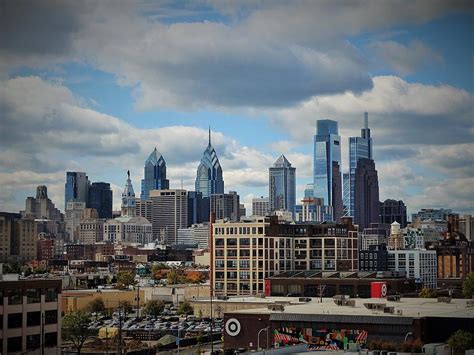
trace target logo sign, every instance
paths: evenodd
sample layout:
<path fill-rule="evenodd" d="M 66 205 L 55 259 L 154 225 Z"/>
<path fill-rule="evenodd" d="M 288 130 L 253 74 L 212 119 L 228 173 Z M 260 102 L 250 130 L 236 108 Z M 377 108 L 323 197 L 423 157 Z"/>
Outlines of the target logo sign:
<path fill-rule="evenodd" d="M 227 334 L 234 337 L 238 335 L 239 334 L 241 330 L 241 326 L 240 322 L 236 319 L 235 318 L 231 318 L 229 319 L 228 319 L 225 325 L 225 329 Z"/>
<path fill-rule="evenodd" d="M 381 293 L 382 297 L 386 297 L 387 293 L 387 285 L 385 284 L 383 284 L 381 288 Z"/>

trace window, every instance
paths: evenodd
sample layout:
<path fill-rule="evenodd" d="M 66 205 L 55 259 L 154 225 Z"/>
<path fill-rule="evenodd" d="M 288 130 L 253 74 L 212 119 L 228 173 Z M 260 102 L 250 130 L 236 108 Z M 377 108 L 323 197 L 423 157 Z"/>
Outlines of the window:
<path fill-rule="evenodd" d="M 250 239 L 248 238 L 241 238 L 240 241 L 240 245 L 250 245 Z"/>
<path fill-rule="evenodd" d="M 12 314 L 8 314 L 8 328 L 17 328 L 22 327 L 22 313 L 16 313 Z"/>
<path fill-rule="evenodd" d="M 23 300 L 22 299 L 22 290 L 20 289 L 12 289 L 8 291 L 8 303 L 9 305 L 22 304 Z"/>
<path fill-rule="evenodd" d="M 56 347 L 58 342 L 58 340 L 57 333 L 55 332 L 51 333 L 45 333 L 45 338 L 44 336 L 45 343 L 45 347 Z"/>
<path fill-rule="evenodd" d="M 47 288 L 45 291 L 45 302 L 56 302 L 58 299 L 58 294 L 56 289 L 54 288 Z"/>
<path fill-rule="evenodd" d="M 36 326 L 40 325 L 41 323 L 41 315 L 40 311 L 36 311 L 34 312 L 28 312 L 27 315 L 27 327 Z"/>
<path fill-rule="evenodd" d="M 28 335 L 26 338 L 26 346 L 27 350 L 34 350 L 39 349 L 40 345 L 40 334 L 36 334 L 34 335 Z"/>
<path fill-rule="evenodd" d="M 20 336 L 21 337 L 16 337 L 8 338 L 7 343 L 7 352 L 10 353 L 17 352 L 21 352 L 22 350 L 22 337 Z"/>
<path fill-rule="evenodd" d="M 56 324 L 58 319 L 58 314 L 57 310 L 49 310 L 45 312 L 45 324 Z"/>
<path fill-rule="evenodd" d="M 40 303 L 41 301 L 41 290 L 39 289 L 28 289 L 26 290 L 27 298 L 27 303 Z"/>

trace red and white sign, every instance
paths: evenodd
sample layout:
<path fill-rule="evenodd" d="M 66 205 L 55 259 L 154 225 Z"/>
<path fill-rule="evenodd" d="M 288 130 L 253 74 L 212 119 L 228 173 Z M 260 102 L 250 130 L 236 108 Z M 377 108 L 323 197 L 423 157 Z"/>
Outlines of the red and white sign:
<path fill-rule="evenodd" d="M 383 298 L 387 296 L 387 287 L 386 282 L 371 282 L 371 298 Z"/>

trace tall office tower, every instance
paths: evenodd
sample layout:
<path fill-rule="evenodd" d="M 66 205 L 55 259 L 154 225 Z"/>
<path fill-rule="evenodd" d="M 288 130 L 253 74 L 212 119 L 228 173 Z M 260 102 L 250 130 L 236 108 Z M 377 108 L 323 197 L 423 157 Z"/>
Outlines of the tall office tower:
<path fill-rule="evenodd" d="M 341 158 L 340 137 L 338 134 L 338 122 L 326 119 L 324 120 L 318 120 L 316 134 L 314 138 L 314 197 L 323 198 L 327 206 L 342 205 L 342 196 L 333 196 L 333 181 L 335 177 L 333 175 L 333 162 L 339 163 L 339 169 L 341 164 Z"/>
<path fill-rule="evenodd" d="M 386 224 L 390 224 L 396 221 L 400 224 L 401 228 L 405 228 L 407 225 L 407 211 L 406 206 L 402 200 L 387 199 L 383 202 L 380 202 L 380 223 Z"/>
<path fill-rule="evenodd" d="M 357 167 L 357 163 L 359 159 L 364 158 L 369 159 L 373 159 L 372 148 L 372 139 L 370 136 L 370 130 L 368 126 L 368 114 L 366 111 L 364 114 L 364 128 L 361 129 L 361 137 L 349 137 L 349 193 L 348 216 L 355 216 L 355 204 L 354 200 L 355 188 L 355 171 Z"/>
<path fill-rule="evenodd" d="M 150 190 L 159 189 L 157 190 L 165 189 L 169 189 L 169 181 L 166 177 L 166 163 L 162 155 L 157 151 L 156 147 L 145 162 L 144 171 L 144 178 L 141 182 L 141 199 L 148 199 Z"/>
<path fill-rule="evenodd" d="M 293 213 L 296 202 L 296 168 L 291 166 L 291 164 L 284 155 L 281 155 L 274 164 L 273 167 L 269 167 L 269 188 L 270 212 L 278 210 L 285 210 Z"/>
<path fill-rule="evenodd" d="M 213 194 L 210 199 L 211 213 L 214 213 L 216 220 L 221 219 L 226 219 L 233 221 L 240 221 L 240 198 L 236 191 L 229 191 L 229 193 L 223 194 Z"/>
<path fill-rule="evenodd" d="M 342 182 L 341 178 L 340 165 L 338 162 L 334 161 L 332 163 L 332 186 L 333 206 L 332 204 L 333 212 L 333 220 L 339 222 L 340 222 L 343 215 L 342 187 Z"/>
<path fill-rule="evenodd" d="M 188 218 L 187 194 L 186 190 L 178 189 L 170 189 L 166 190 L 150 190 L 150 195 L 149 197 L 152 202 L 152 215 L 153 239 L 171 245 L 177 244 L 177 230 L 183 228 L 187 228 Z"/>
<path fill-rule="evenodd" d="M 21 218 L 21 214 L 0 212 L 0 262 L 20 262 L 20 263 L 33 260 L 36 258 L 37 250 L 37 243 L 38 237 L 37 228 L 37 224 L 34 219 L 28 218 Z"/>
<path fill-rule="evenodd" d="M 306 197 L 301 200 L 301 203 L 295 206 L 295 222 L 318 222 L 333 221 L 333 208 L 330 206 L 324 206 L 324 199 L 320 198 Z"/>
<path fill-rule="evenodd" d="M 350 200 L 350 182 L 349 173 L 348 172 L 342 174 L 342 188 L 343 198 L 342 196 L 343 204 L 343 216 L 349 216 Z"/>
<path fill-rule="evenodd" d="M 378 223 L 380 211 L 379 198 L 378 176 L 374 161 L 370 159 L 360 158 L 357 162 L 355 173 L 355 182 L 354 205 L 355 209 L 354 224 L 358 225 L 361 232 L 364 228 L 368 228 L 373 223 Z"/>
<path fill-rule="evenodd" d="M 209 198 L 203 199 L 201 192 L 192 191 L 188 191 L 187 193 L 188 223 L 188 227 L 194 224 L 198 224 L 209 221 L 210 212 L 209 207 Z"/>
<path fill-rule="evenodd" d="M 95 182 L 90 185 L 89 191 L 89 202 L 88 207 L 94 209 L 98 212 L 99 218 L 104 218 L 108 219 L 112 218 L 113 194 L 109 183 L 103 182 Z"/>
<path fill-rule="evenodd" d="M 124 190 L 122 194 L 121 215 L 121 216 L 134 217 L 136 216 L 136 206 L 134 189 L 133 188 L 130 177 L 130 171 L 127 171 L 127 181 Z"/>
<path fill-rule="evenodd" d="M 54 203 L 48 198 L 47 187 L 43 185 L 37 186 L 36 194 L 36 198 L 32 197 L 27 197 L 25 204 L 25 208 L 24 217 L 28 218 L 37 219 L 46 219 L 59 222 L 63 220 L 63 216 L 62 216 L 60 211 L 56 208 Z"/>
<path fill-rule="evenodd" d="M 304 192 L 304 198 L 314 198 L 314 185 L 313 183 L 309 183 L 307 184 L 306 184 Z"/>
<path fill-rule="evenodd" d="M 88 206 L 88 193 L 90 182 L 85 172 L 66 172 L 65 195 L 65 207 L 68 202 L 84 202 Z"/>
<path fill-rule="evenodd" d="M 261 196 L 260 198 L 256 198 L 252 199 L 252 215 L 257 216 L 263 216 L 261 217 L 268 216 L 270 213 L 270 206 L 269 199 L 270 198 Z"/>
<path fill-rule="evenodd" d="M 463 234 L 464 234 L 467 240 L 469 241 L 473 241 L 474 237 L 474 232 L 473 234 L 474 226 L 474 218 L 469 214 L 465 214 L 460 218 L 459 223 L 459 231 Z"/>
<path fill-rule="evenodd" d="M 195 191 L 202 193 L 203 198 L 209 197 L 213 194 L 219 194 L 224 193 L 224 183 L 222 171 L 217 155 L 211 144 L 211 132 L 209 128 L 209 144 L 204 152 L 197 170 L 197 175 L 195 183 Z"/>
<path fill-rule="evenodd" d="M 245 204 L 241 204 L 243 203 L 239 204 L 239 216 L 241 217 L 245 217 L 246 215 L 246 209 Z"/>
<path fill-rule="evenodd" d="M 86 208 L 85 202 L 75 202 L 71 201 L 66 204 L 65 215 L 66 232 L 70 241 L 78 242 L 79 236 L 79 229 L 80 223 L 82 219 L 83 213 Z"/>
<path fill-rule="evenodd" d="M 145 218 L 149 221 L 153 220 L 152 219 L 152 201 L 149 199 L 143 200 L 139 198 L 135 198 L 136 208 L 136 216 L 139 216 Z"/>

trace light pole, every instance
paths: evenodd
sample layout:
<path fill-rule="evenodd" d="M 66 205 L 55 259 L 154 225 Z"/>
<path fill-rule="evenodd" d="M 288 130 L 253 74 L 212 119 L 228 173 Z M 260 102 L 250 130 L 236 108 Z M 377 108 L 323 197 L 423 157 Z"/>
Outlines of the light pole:
<path fill-rule="evenodd" d="M 257 335 L 257 351 L 259 351 L 260 347 L 260 335 L 262 331 L 266 331 L 267 333 L 267 343 L 265 348 L 269 347 L 268 346 L 268 334 L 269 326 L 266 327 L 261 329 L 260 329 Z M 263 354 L 265 353 L 265 349 L 263 349 Z"/>

